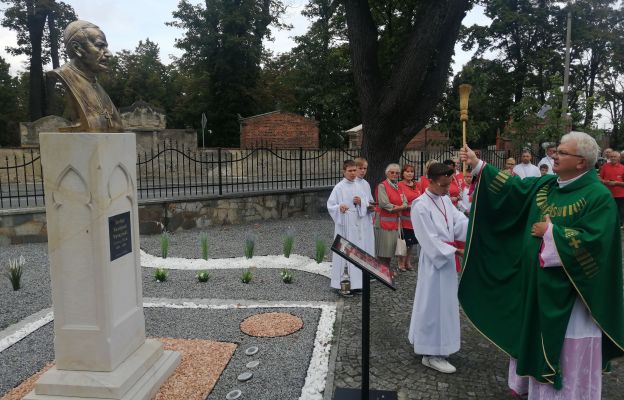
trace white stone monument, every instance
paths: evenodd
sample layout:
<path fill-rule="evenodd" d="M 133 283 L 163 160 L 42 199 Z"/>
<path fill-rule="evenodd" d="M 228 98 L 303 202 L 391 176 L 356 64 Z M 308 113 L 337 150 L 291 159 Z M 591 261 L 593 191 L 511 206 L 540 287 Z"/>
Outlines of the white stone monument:
<path fill-rule="evenodd" d="M 179 363 L 180 354 L 164 350 L 161 343 L 155 340 L 146 340 L 142 298 L 142 278 L 140 262 L 136 181 L 136 143 L 134 133 L 42 133 L 40 136 L 48 230 L 48 250 L 51 272 L 56 364 L 36 382 L 34 391 L 26 396 L 27 400 L 132 399 L 150 399 Z"/>

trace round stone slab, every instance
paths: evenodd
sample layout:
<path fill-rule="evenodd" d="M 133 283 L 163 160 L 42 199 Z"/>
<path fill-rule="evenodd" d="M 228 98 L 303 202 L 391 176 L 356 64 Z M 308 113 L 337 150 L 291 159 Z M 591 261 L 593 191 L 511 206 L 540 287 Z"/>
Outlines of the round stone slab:
<path fill-rule="evenodd" d="M 259 348 L 255 346 L 250 346 L 252 347 L 248 347 L 245 351 L 245 354 L 249 356 L 252 356 L 259 352 Z"/>
<path fill-rule="evenodd" d="M 257 337 L 277 337 L 290 335 L 300 330 L 303 326 L 303 320 L 299 317 L 289 313 L 277 312 L 272 312 L 268 313 L 260 313 L 248 317 L 240 323 L 240 328 L 242 332 L 250 336 Z"/>
<path fill-rule="evenodd" d="M 237 379 L 242 382 L 248 381 L 249 380 L 253 377 L 253 373 L 248 371 L 246 372 L 244 372 L 239 375 L 238 375 Z"/>
<path fill-rule="evenodd" d="M 240 390 L 236 389 L 232 391 L 231 391 L 226 395 L 226 399 L 229 400 L 235 400 L 241 397 L 242 393 Z"/>
<path fill-rule="evenodd" d="M 252 361 L 250 361 L 250 362 L 246 364 L 246 367 L 250 369 L 256 368 L 260 363 L 260 361 L 256 360 Z"/>

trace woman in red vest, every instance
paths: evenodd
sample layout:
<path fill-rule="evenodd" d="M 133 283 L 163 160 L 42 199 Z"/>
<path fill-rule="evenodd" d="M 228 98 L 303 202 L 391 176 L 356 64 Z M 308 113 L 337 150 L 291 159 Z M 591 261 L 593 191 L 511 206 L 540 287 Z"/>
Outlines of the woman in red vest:
<path fill-rule="evenodd" d="M 400 222 L 400 215 L 402 211 L 409 209 L 405 195 L 401 193 L 398 183 L 400 172 L 400 165 L 392 163 L 387 166 L 385 172 L 387 178 L 376 187 L 375 194 L 377 205 L 374 226 L 376 256 L 383 262 L 389 264 L 396 251 L 396 243 L 399 236 Z"/>
<path fill-rule="evenodd" d="M 411 220 L 410 213 L 412 201 L 422 194 L 417 183 L 414 181 L 415 173 L 415 168 L 411 165 L 407 164 L 402 167 L 401 176 L 402 180 L 398 184 L 399 188 L 406 197 L 409 208 L 403 211 L 400 218 L 403 237 L 405 239 L 407 247 L 407 252 L 406 256 L 399 256 L 398 259 L 399 270 L 404 271 L 414 269 L 411 263 L 411 258 L 417 242 L 414 232 Z"/>
<path fill-rule="evenodd" d="M 454 172 L 449 189 L 449 193 L 448 194 L 454 206 L 457 207 L 460 199 L 461 194 L 463 190 L 463 174 L 461 180 L 457 178 L 455 172 L 456 168 L 456 164 L 453 160 L 447 159 L 443 163 L 451 168 Z"/>

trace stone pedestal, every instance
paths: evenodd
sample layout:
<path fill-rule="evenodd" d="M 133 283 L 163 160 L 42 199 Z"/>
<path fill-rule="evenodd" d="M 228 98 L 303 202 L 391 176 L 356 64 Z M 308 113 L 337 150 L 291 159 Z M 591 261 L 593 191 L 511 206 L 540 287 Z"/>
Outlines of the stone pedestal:
<path fill-rule="evenodd" d="M 56 365 L 38 380 L 33 391 L 25 399 L 97 398 L 118 399 L 149 399 L 179 363 L 179 354 L 165 351 L 158 341 L 146 341 L 142 298 L 136 182 L 136 141 L 133 133 L 42 133 L 40 137 L 47 219 L 48 243 L 54 313 L 55 349 Z"/>

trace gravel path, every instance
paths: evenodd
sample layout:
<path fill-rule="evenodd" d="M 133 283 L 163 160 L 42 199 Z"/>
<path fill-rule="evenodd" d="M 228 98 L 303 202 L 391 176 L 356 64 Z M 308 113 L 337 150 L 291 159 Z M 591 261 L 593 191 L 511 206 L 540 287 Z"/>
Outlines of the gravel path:
<path fill-rule="evenodd" d="M 206 286 L 193 286 L 194 273 L 171 271 L 169 283 L 157 287 L 151 278 L 153 270 L 144 271 L 144 295 L 150 297 L 202 297 L 206 295 L 205 288 L 210 287 L 209 298 L 240 298 L 256 299 L 331 300 L 335 298 L 329 289 L 326 278 L 311 274 L 295 271 L 295 281 L 292 286 L 284 285 L 274 279 L 280 271 L 259 271 L 254 273 L 255 278 L 249 286 L 242 287 L 238 285 L 237 277 L 240 271 L 234 272 L 216 271 L 210 274 L 214 277 Z M 203 231 L 209 234 L 210 258 L 239 257 L 243 255 L 243 245 L 246 235 L 250 232 L 256 236 L 256 255 L 281 254 L 283 236 L 291 227 L 295 233 L 294 253 L 314 257 L 316 237 L 322 238 L 328 246 L 326 259 L 329 259 L 329 249 L 333 236 L 333 221 L 329 217 L 320 219 L 300 218 L 265 222 L 253 225 L 235 225 L 212 227 Z M 23 288 L 18 291 L 13 291 L 9 282 L 4 276 L 0 276 L 0 330 L 5 328 L 40 310 L 52 306 L 51 297 L 49 267 L 46 243 L 0 246 L 0 270 L 4 271 L 8 264 L 8 260 L 23 255 L 26 260 L 22 280 Z M 199 243 L 200 230 L 189 230 L 171 234 L 169 255 L 173 257 L 199 258 L 201 254 Z M 160 235 L 141 236 L 141 247 L 151 254 L 160 255 Z M 258 286 L 260 282 L 267 283 L 271 289 L 263 293 L 263 289 Z M 274 291 L 277 287 L 284 290 L 284 297 Z M 217 288 L 216 282 L 226 285 Z M 189 290 L 189 294 L 177 290 Z"/>
<path fill-rule="evenodd" d="M 151 337 L 194 338 L 236 343 L 238 347 L 224 372 L 208 399 L 224 399 L 229 390 L 240 389 L 244 394 L 244 398 L 289 400 L 299 398 L 305 379 L 309 362 L 312 352 L 320 310 L 305 308 L 228 309 L 224 310 L 146 308 L 146 336 Z M 49 323 L 13 346 L 0 353 L 0 397 L 54 359 L 53 342 L 53 323 Z M 246 317 L 263 312 L 286 312 L 300 317 L 304 322 L 303 328 L 291 335 L 277 338 L 258 338 L 248 336 L 240 331 L 239 325 Z M 237 381 L 237 376 L 244 371 L 253 371 L 254 376 L 251 380 L 243 383 Z M 245 356 L 245 349 L 251 346 L 259 346 L 259 352 L 253 356 Z M 260 360 L 260 365 L 253 369 L 248 369 L 244 366 L 251 360 Z"/>

